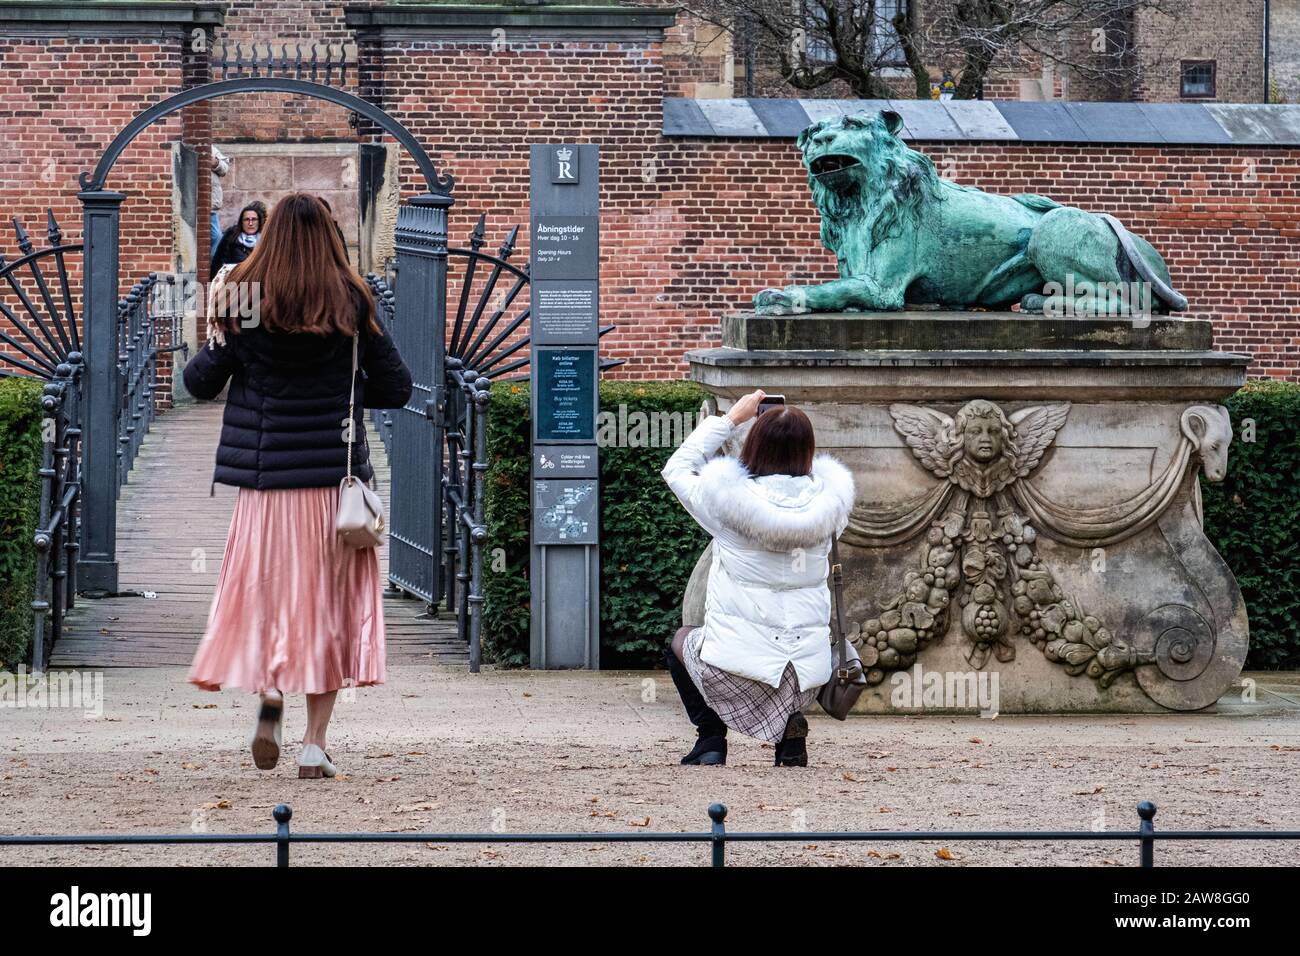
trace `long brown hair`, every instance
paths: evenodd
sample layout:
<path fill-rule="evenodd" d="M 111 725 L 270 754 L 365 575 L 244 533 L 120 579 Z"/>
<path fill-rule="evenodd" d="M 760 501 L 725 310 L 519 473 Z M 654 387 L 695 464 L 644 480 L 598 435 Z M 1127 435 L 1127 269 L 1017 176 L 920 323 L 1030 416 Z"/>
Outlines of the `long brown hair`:
<path fill-rule="evenodd" d="M 379 333 L 369 288 L 351 267 L 337 225 L 319 198 L 302 192 L 287 195 L 277 203 L 253 252 L 227 276 L 226 290 L 236 290 L 257 284 L 260 326 L 269 331 L 311 333 L 321 335 L 337 332 L 352 336 L 357 330 L 358 314 L 371 332 Z M 214 319 L 224 332 L 239 333 L 240 315 L 215 315 Z"/>
<path fill-rule="evenodd" d="M 815 439 L 812 424 L 804 412 L 794 406 L 777 406 L 760 414 L 747 435 L 740 456 L 740 461 L 752 477 L 776 474 L 803 476 L 810 473 L 815 450 Z"/>

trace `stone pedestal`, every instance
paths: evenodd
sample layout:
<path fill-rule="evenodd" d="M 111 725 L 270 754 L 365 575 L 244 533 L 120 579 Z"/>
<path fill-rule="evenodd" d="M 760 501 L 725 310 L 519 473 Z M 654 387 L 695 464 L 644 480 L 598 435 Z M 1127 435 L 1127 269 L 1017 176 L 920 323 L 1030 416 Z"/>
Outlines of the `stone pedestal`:
<path fill-rule="evenodd" d="M 858 705 L 865 711 L 1131 712 L 1198 709 L 1212 705 L 1240 673 L 1248 644 L 1246 610 L 1234 577 L 1201 530 L 1198 471 L 1213 481 L 1223 477 L 1232 430 L 1220 401 L 1244 384 L 1246 357 L 1212 351 L 1209 322 L 1155 317 L 1146 325 L 1123 319 L 1055 320 L 1012 313 L 902 313 L 787 316 L 733 315 L 723 320 L 723 347 L 688 352 L 692 377 L 712 394 L 720 411 L 754 387 L 781 394 L 810 415 L 820 448 L 841 458 L 857 476 L 857 507 L 842 541 L 846 619 L 874 682 Z M 687 624 L 700 615 L 705 567 L 699 569 L 686 599 Z"/>

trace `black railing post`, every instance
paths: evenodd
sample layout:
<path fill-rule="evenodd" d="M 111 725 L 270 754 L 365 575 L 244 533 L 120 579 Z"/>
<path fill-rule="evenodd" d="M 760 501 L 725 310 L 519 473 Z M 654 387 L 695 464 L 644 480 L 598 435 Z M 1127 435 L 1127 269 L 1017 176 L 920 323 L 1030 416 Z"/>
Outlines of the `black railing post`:
<path fill-rule="evenodd" d="M 1153 818 L 1157 809 L 1155 804 L 1150 801 L 1143 801 L 1137 805 L 1137 811 L 1141 819 L 1140 830 L 1140 867 L 1149 868 L 1154 866 L 1154 831 Z"/>
<path fill-rule="evenodd" d="M 273 811 L 273 816 L 277 824 L 277 867 L 286 869 L 289 865 L 289 846 L 290 832 L 289 823 L 292 816 L 292 811 L 290 806 L 286 804 L 278 804 Z"/>
<path fill-rule="evenodd" d="M 125 194 L 90 188 L 78 194 L 84 210 L 83 316 L 84 392 L 82 434 L 81 544 L 77 574 L 81 587 L 91 591 L 115 592 L 118 588 L 118 566 L 116 552 L 116 511 L 118 483 L 118 427 L 122 388 L 119 360 L 118 289 L 119 273 L 118 250 L 120 210 Z"/>
<path fill-rule="evenodd" d="M 486 377 L 480 376 L 474 381 L 473 408 L 467 413 L 467 420 L 473 422 L 473 444 L 472 475 L 466 475 L 467 487 L 472 493 L 471 569 L 468 601 L 470 608 L 470 672 L 476 674 L 480 671 L 482 614 L 484 601 L 483 586 L 483 554 L 487 536 L 485 500 L 486 496 L 486 474 L 488 467 L 487 423 L 491 396 L 491 381 Z"/>
<path fill-rule="evenodd" d="M 712 867 L 725 867 L 725 842 L 726 838 L 724 821 L 727 814 L 727 807 L 720 803 L 714 803 L 708 808 L 708 813 L 712 821 Z"/>

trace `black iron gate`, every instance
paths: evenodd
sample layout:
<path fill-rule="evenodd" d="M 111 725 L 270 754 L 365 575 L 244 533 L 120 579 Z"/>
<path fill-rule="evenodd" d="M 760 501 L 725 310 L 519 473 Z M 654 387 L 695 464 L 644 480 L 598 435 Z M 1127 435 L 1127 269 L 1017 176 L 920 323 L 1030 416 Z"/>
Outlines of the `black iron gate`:
<path fill-rule="evenodd" d="M 448 250 L 447 225 L 454 180 L 439 171 L 411 133 L 380 108 L 344 90 L 304 80 L 301 65 L 280 62 L 244 67 L 252 73 L 188 89 L 142 112 L 112 140 L 92 173 L 82 174 L 84 341 L 73 367 L 79 422 L 67 435 L 81 440 L 60 452 L 70 465 L 71 500 L 64 537 L 76 566 L 66 572 L 81 588 L 110 594 L 117 590 L 116 492 L 153 412 L 152 405 L 123 392 L 150 383 L 150 377 L 134 359 L 149 325 L 133 309 L 149 290 L 136 287 L 124 312 L 118 308 L 120 214 L 125 195 L 108 189 L 109 178 L 121 153 L 150 125 L 192 104 L 242 92 L 280 92 L 322 99 L 363 116 L 407 149 L 428 190 L 400 205 L 396 232 L 397 276 L 392 289 L 374 275 L 369 278 L 399 349 L 411 369 L 415 387 L 407 406 L 376 417 L 391 458 L 389 578 L 392 585 L 429 603 L 455 609 L 461 634 L 471 645 L 471 668 L 478 670 L 482 546 L 484 542 L 483 474 L 486 469 L 486 412 L 490 382 L 486 373 L 509 374 L 527 362 L 513 357 L 526 347 L 527 271 L 508 263 L 519 229 L 514 229 L 495 256 L 482 251 L 485 240 L 481 218 L 467 249 Z M 23 373 L 55 375 L 78 333 L 67 293 L 66 332 L 46 333 L 63 351 L 18 349 L 19 355 L 32 360 Z M 466 263 L 459 282 L 454 329 L 448 339 L 448 255 Z"/>
<path fill-rule="evenodd" d="M 47 215 L 48 246 L 38 250 L 19 220 L 13 220 L 20 256 L 11 262 L 0 252 L 0 376 L 27 378 L 45 382 L 40 399 L 42 418 L 39 510 L 32 540 L 37 556 L 33 601 L 32 669 L 44 670 L 48 653 L 78 592 L 77 558 L 81 550 L 83 497 L 82 444 L 86 418 L 83 382 L 85 363 L 70 267 L 80 259 L 82 245 L 66 243 L 51 210 Z M 120 348 L 111 358 L 118 387 L 112 402 L 114 428 L 109 437 L 116 451 L 111 482 L 100 491 L 114 500 L 127 481 L 138 450 L 154 418 L 160 358 L 181 348 L 180 314 L 175 295 L 165 294 L 175 277 L 151 274 L 138 281 L 116 305 L 114 324 Z"/>
<path fill-rule="evenodd" d="M 487 467 L 486 417 L 492 381 L 516 373 L 528 363 L 529 271 L 510 262 L 520 227 L 514 227 L 494 254 L 485 251 L 485 220 L 480 216 L 467 248 L 448 249 L 448 210 L 452 205 L 453 177 L 439 171 L 412 134 L 382 109 L 344 90 L 304 80 L 304 66 L 284 60 L 235 66 L 251 73 L 188 89 L 142 112 L 112 140 L 92 173 L 82 174 L 84 311 L 80 343 L 62 256 L 72 248 L 55 249 L 64 286 L 64 323 L 53 332 L 39 325 L 48 344 L 16 350 L 29 362 L 23 373 L 67 377 L 77 398 L 78 420 L 55 459 L 66 460 L 70 498 L 62 512 L 57 501 L 50 512 L 67 522 L 60 542 L 76 562 L 65 574 L 81 588 L 110 594 L 117 590 L 116 493 L 152 414 L 152 374 L 135 360 L 160 348 L 151 337 L 157 321 L 134 312 L 149 290 L 136 285 L 123 312 L 118 303 L 120 212 L 125 196 L 106 187 L 120 154 L 150 125 L 192 104 L 244 92 L 280 92 L 322 99 L 363 116 L 403 146 L 417 165 L 427 191 L 400 205 L 396 231 L 396 278 L 391 289 L 382 278 L 368 277 L 397 345 L 412 372 L 415 391 L 404 408 L 374 416 L 391 461 L 389 579 L 396 588 L 455 613 L 461 635 L 470 645 L 471 670 L 478 670 L 482 601 L 482 561 L 486 539 L 484 478 Z M 448 332 L 449 259 L 456 260 L 454 324 Z M 53 296 L 41 289 L 48 310 L 54 311 Z M 73 362 L 73 343 L 81 348 Z"/>

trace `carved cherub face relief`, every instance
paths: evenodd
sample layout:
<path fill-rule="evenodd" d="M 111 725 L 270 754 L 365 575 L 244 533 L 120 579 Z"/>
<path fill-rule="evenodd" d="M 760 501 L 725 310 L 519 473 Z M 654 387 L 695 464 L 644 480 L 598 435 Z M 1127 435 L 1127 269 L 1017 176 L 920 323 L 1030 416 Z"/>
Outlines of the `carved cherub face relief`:
<path fill-rule="evenodd" d="M 977 398 L 965 404 L 953 419 L 935 409 L 899 404 L 889 406 L 896 429 L 924 467 L 937 477 L 946 478 L 977 497 L 986 498 L 1031 472 L 1038 464 L 1068 414 L 1069 403 L 1024 408 L 1008 417 L 997 404 Z"/>
<path fill-rule="evenodd" d="M 1002 455 L 1004 443 L 1003 428 L 997 416 L 980 415 L 971 417 L 967 420 L 962 438 L 966 455 L 971 459 L 982 464 L 990 463 Z"/>

